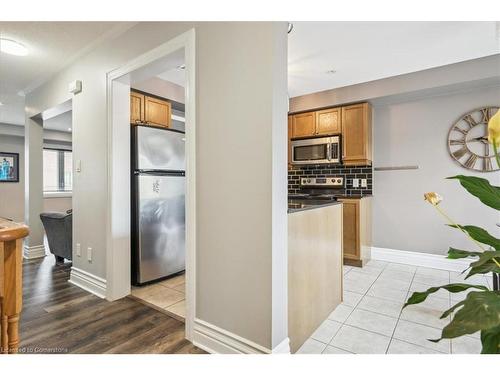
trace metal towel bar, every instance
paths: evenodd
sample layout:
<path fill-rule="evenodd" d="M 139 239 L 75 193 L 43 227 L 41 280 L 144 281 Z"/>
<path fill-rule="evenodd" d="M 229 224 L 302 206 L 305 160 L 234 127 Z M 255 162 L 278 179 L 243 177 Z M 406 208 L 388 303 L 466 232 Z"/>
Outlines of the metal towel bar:
<path fill-rule="evenodd" d="M 414 170 L 419 169 L 419 166 L 415 165 L 412 165 L 408 166 L 403 166 L 385 167 L 375 167 L 374 170 L 377 171 L 388 171 L 407 170 Z"/>

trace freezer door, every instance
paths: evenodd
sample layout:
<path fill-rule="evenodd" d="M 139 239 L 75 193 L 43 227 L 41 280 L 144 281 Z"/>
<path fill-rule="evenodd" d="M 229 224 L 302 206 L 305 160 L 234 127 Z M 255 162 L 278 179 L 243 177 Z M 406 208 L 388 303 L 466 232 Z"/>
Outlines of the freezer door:
<path fill-rule="evenodd" d="M 138 283 L 143 283 L 167 276 L 185 270 L 185 176 L 136 175 L 138 190 L 138 216 L 137 220 L 138 250 Z"/>
<path fill-rule="evenodd" d="M 185 133 L 145 126 L 136 126 L 135 129 L 135 149 L 136 164 L 135 169 L 144 170 L 164 170 L 181 171 L 185 170 Z"/>

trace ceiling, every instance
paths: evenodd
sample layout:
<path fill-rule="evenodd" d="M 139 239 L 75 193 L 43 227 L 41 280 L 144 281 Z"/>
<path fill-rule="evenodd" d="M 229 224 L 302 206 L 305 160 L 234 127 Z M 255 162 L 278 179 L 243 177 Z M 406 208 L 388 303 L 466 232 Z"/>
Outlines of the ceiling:
<path fill-rule="evenodd" d="M 289 96 L 293 97 L 316 92 L 371 81 L 500 53 L 500 27 L 498 22 L 294 22 L 293 31 L 289 34 L 288 71 Z M 332 69 L 336 73 L 327 73 Z"/>
<path fill-rule="evenodd" d="M 56 73 L 104 41 L 114 36 L 125 27 L 129 27 L 128 23 L 114 22 L 0 22 L 0 37 L 12 39 L 25 45 L 29 51 L 29 56 L 21 57 L 0 53 L 0 102 L 4 103 L 0 108 L 0 122 L 19 124 L 24 124 L 24 99 L 23 94 L 32 90 Z"/>
<path fill-rule="evenodd" d="M 171 82 L 183 87 L 185 86 L 186 79 L 185 74 L 185 70 L 181 69 L 178 68 L 179 64 L 177 66 L 164 72 L 164 73 L 159 74 L 157 77 L 166 81 Z"/>
<path fill-rule="evenodd" d="M 289 35 L 288 73 L 290 97 L 374 80 L 500 53 L 499 47 L 500 23 L 496 22 L 294 22 L 294 29 Z M 24 94 L 37 87 L 59 71 L 101 43 L 115 36 L 133 25 L 126 22 L 0 22 L 0 36 L 13 39 L 26 45 L 29 50 L 29 56 L 21 57 L 0 53 L 0 103 L 0 122 L 23 125 L 24 121 Z M 185 73 L 174 64 L 170 70 L 159 75 L 161 79 L 183 85 Z M 332 69 L 335 73 L 326 73 Z"/>
<path fill-rule="evenodd" d="M 70 133 L 72 132 L 72 111 L 70 110 L 50 118 L 43 121 L 43 128 L 48 130 L 52 130 Z"/>

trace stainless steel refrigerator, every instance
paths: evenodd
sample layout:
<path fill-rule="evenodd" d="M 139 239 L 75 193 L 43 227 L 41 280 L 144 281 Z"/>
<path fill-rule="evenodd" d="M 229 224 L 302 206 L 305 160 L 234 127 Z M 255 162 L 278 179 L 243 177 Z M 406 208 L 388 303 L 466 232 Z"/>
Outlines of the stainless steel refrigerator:
<path fill-rule="evenodd" d="M 132 127 L 131 147 L 132 165 L 132 279 L 133 285 L 139 285 L 170 276 L 185 269 L 185 136 L 184 132 L 147 126 L 138 125 Z"/>

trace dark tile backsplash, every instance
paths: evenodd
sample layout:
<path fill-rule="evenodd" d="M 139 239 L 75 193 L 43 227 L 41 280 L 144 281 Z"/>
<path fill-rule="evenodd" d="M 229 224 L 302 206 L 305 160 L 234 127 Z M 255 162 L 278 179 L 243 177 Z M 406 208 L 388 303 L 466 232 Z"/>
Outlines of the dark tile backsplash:
<path fill-rule="evenodd" d="M 318 165 L 294 166 L 288 172 L 288 193 L 292 194 L 301 192 L 300 183 L 300 179 L 303 177 L 313 177 L 318 178 L 331 177 L 335 177 L 339 176 L 344 177 L 345 183 L 344 189 L 339 189 L 339 195 L 349 196 L 354 195 L 372 195 L 373 171 L 371 166 L 347 166 L 335 164 L 331 165 L 327 164 L 322 164 Z M 356 188 L 353 188 L 352 183 L 353 178 L 363 179 L 367 179 L 367 188 L 361 188 L 361 180 L 359 183 L 360 187 Z"/>

